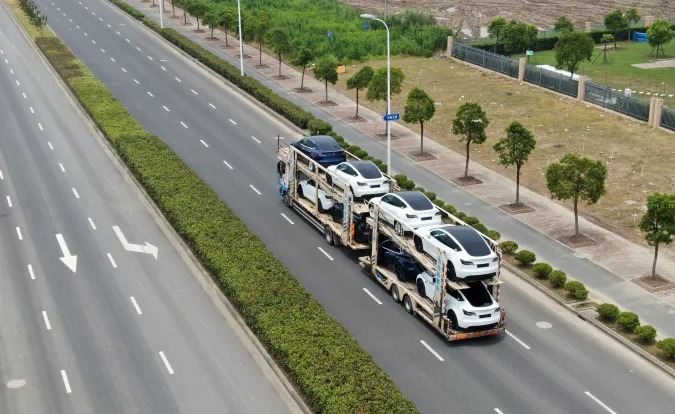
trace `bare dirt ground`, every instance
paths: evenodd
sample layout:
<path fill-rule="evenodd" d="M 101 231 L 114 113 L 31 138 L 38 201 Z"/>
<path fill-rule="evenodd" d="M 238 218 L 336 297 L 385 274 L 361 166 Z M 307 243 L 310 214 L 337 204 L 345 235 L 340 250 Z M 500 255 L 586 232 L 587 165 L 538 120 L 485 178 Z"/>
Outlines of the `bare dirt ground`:
<path fill-rule="evenodd" d="M 460 2 L 445 0 L 387 0 L 389 15 L 409 8 L 422 9 L 433 13 L 437 18 L 438 23 L 446 26 L 469 37 L 480 37 L 487 36 L 487 26 L 491 19 L 499 16 L 535 24 L 543 30 L 550 30 L 557 18 L 564 15 L 570 18 L 576 26 L 583 27 L 584 23 L 602 24 L 605 14 L 618 8 L 636 8 L 642 16 L 652 15 L 656 18 L 664 18 L 675 17 L 675 0 L 467 0 Z M 339 0 L 342 2 L 370 12 L 384 13 L 384 0 Z"/>

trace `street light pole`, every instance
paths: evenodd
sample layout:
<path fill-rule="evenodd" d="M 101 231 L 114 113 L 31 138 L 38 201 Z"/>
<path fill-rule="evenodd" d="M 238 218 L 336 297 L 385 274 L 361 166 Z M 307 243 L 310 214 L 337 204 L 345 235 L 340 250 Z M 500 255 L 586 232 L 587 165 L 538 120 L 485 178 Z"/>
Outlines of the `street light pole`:
<path fill-rule="evenodd" d="M 240 73 L 243 78 L 244 74 L 244 65 L 243 61 L 244 57 L 243 50 L 243 39 L 242 30 L 241 13 L 241 9 L 240 0 L 237 0 L 238 8 L 238 21 L 239 37 L 240 59 Z"/>
<path fill-rule="evenodd" d="M 391 114 L 391 74 L 390 51 L 390 34 L 388 26 L 385 21 L 371 14 L 361 14 L 362 19 L 363 18 L 375 20 L 381 22 L 385 26 L 387 33 L 387 114 Z M 391 165 L 391 142 L 390 121 L 386 119 L 387 147 L 387 169 L 386 174 L 389 175 L 392 170 Z"/>
<path fill-rule="evenodd" d="M 164 0 L 160 0 L 160 28 L 163 29 L 164 27 L 163 18 L 164 4 Z"/>

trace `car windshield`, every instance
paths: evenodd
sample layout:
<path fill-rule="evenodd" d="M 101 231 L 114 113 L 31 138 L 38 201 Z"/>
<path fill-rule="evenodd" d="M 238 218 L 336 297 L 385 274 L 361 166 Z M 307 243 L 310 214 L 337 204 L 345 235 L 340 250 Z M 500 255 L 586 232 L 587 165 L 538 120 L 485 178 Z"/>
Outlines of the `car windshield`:
<path fill-rule="evenodd" d="M 462 295 L 466 298 L 471 305 L 475 307 L 486 307 L 492 305 L 493 303 L 492 299 L 484 285 L 479 282 L 470 284 L 468 289 L 462 289 L 461 291 Z"/>
<path fill-rule="evenodd" d="M 413 209 L 417 211 L 429 210 L 433 208 L 433 206 L 429 200 L 425 195 L 418 191 L 413 191 L 409 192 L 401 192 L 396 194 L 401 198 Z"/>
<path fill-rule="evenodd" d="M 330 136 L 314 136 L 316 137 L 311 137 L 312 141 L 318 146 L 318 148 L 324 151 L 341 151 L 342 149 L 338 143 Z"/>
<path fill-rule="evenodd" d="M 478 257 L 490 255 L 492 251 L 486 242 L 476 230 L 468 226 L 453 226 L 451 227 L 447 226 L 442 229 L 453 236 L 470 256 L 474 257 Z"/>
<path fill-rule="evenodd" d="M 357 161 L 349 163 L 365 178 L 368 179 L 374 179 L 381 178 L 382 176 L 381 172 L 373 162 L 369 161 Z"/>

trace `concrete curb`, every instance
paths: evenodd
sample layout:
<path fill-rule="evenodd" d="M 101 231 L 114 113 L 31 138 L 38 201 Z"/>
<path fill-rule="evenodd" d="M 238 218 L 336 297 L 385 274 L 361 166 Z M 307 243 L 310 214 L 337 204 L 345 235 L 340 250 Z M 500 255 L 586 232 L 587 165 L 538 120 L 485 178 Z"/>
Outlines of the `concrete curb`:
<path fill-rule="evenodd" d="M 168 221 L 161 210 L 154 202 L 117 153 L 112 145 L 88 115 L 85 109 L 71 90 L 64 82 L 55 69 L 29 36 L 8 6 L 2 0 L 2 4 L 6 9 L 21 33 L 46 66 L 71 103 L 75 106 L 81 117 L 89 126 L 97 140 L 116 167 L 138 196 L 142 204 L 151 214 L 155 222 L 192 271 L 193 275 L 232 328 L 263 371 L 262 362 L 278 380 L 288 394 L 293 403 L 299 409 L 291 411 L 308 414 L 313 413 L 302 397 L 257 337 L 250 329 L 243 318 L 222 292 L 219 287 L 208 272 Z M 287 397 L 280 395 L 282 399 L 289 403 Z M 55 37 L 59 38 L 53 31 Z"/>
<path fill-rule="evenodd" d="M 631 350 L 668 374 L 675 378 L 675 370 L 664 363 L 649 353 L 622 336 L 593 317 L 589 315 L 584 315 L 583 312 L 574 308 L 568 304 L 556 294 L 546 287 L 542 285 L 525 274 L 516 267 L 505 261 L 502 261 L 503 266 L 520 278 L 546 295 L 550 298 L 581 319 L 591 324 Z"/>

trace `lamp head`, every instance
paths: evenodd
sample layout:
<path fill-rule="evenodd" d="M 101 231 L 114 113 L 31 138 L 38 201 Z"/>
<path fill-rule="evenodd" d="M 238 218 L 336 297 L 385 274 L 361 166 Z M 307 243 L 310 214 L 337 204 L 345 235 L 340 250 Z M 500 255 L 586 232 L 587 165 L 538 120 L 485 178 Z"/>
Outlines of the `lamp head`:
<path fill-rule="evenodd" d="M 360 16 L 361 18 L 370 19 L 375 19 L 376 17 L 375 15 L 371 14 L 361 14 Z"/>

